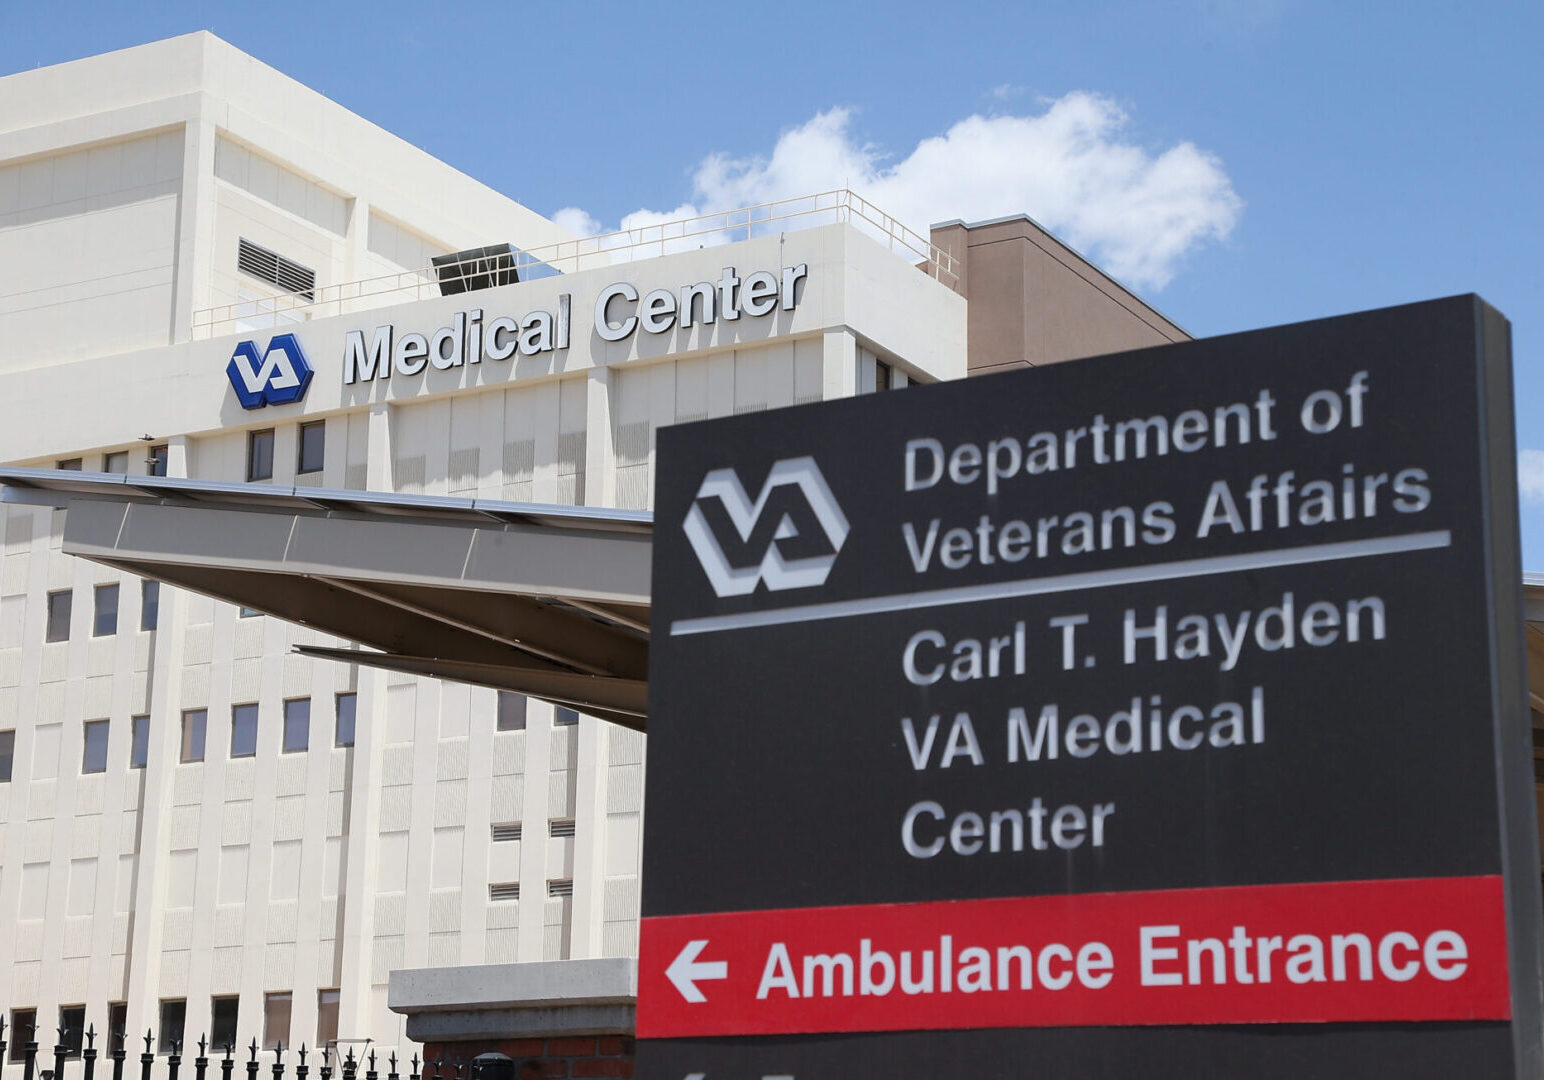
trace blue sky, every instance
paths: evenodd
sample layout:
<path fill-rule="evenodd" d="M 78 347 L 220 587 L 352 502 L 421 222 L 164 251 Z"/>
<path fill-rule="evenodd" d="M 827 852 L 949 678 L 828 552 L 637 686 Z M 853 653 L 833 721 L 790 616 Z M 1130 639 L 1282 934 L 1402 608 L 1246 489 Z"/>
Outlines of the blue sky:
<path fill-rule="evenodd" d="M 1131 283 L 1159 309 L 1201 336 L 1464 292 L 1479 292 L 1513 320 L 1519 445 L 1524 449 L 1524 565 L 1544 572 L 1544 207 L 1544 84 L 1536 54 L 1544 35 L 1544 3 L 1354 4 L 1264 0 L 1175 0 L 1139 3 L 658 5 L 630 4 L 229 4 L 165 0 L 154 5 L 61 2 L 0 5 L 0 72 L 17 71 L 205 28 L 540 212 L 611 229 L 638 212 L 663 214 L 767 194 L 794 194 L 847 182 L 901 216 L 980 217 L 1026 210 Z M 989 166 L 952 176 L 955 150 Z"/>

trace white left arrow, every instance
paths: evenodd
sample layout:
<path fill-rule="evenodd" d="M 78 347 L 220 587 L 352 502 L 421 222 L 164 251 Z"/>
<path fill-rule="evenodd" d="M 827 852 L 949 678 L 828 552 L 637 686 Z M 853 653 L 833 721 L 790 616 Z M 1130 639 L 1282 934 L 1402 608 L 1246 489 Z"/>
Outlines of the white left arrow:
<path fill-rule="evenodd" d="M 698 961 L 697 958 L 708 944 L 708 939 L 689 941 L 665 972 L 668 977 L 687 1002 L 702 1003 L 707 999 L 695 983 L 699 980 L 716 980 L 728 978 L 727 961 Z"/>

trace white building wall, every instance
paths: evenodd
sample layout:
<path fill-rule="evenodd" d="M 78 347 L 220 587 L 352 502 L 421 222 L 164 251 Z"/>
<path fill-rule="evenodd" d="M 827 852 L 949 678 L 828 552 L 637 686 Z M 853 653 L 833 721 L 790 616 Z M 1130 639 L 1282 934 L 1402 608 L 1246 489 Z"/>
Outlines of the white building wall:
<path fill-rule="evenodd" d="M 205 34 L 0 81 L 0 276 L 0 337 L 31 344 L 0 356 L 0 460 L 44 466 L 78 456 L 89 471 L 126 452 L 128 472 L 146 473 L 152 446 L 166 445 L 171 475 L 243 483 L 252 431 L 274 430 L 273 483 L 644 509 L 650 501 L 658 427 L 873 390 L 878 361 L 927 379 L 964 374 L 964 302 L 854 230 L 835 226 L 489 290 L 294 323 L 318 372 L 305 404 L 242 412 L 223 375 L 236 338 L 189 341 L 192 308 L 264 292 L 233 270 L 242 235 L 316 270 L 319 284 L 419 268 L 438 251 L 509 239 L 526 248 L 562 238 L 562 231 Z M 37 1008 L 39 1028 L 51 1030 L 61 1006 L 86 1004 L 88 1022 L 106 1031 L 110 1002 L 128 1001 L 128 1030 L 158 1028 L 161 999 L 186 999 L 188 1040 L 207 1029 L 213 996 L 239 995 L 239 1042 L 261 1039 L 265 994 L 294 995 L 287 1044 L 316 1042 L 318 991 L 341 988 L 339 1036 L 371 1039 L 381 1053 L 402 1044 L 402 1018 L 385 1008 L 392 969 L 635 954 L 646 738 L 586 716 L 567 726 L 550 703 L 528 701 L 524 730 L 496 731 L 497 695 L 490 690 L 299 658 L 295 644 L 339 644 L 321 634 L 173 589 L 161 589 L 158 629 L 141 632 L 138 580 L 62 554 L 62 514 L 0 506 L 0 729 L 16 732 L 12 782 L 0 784 L 0 926 L 0 1008 Z M 479 303 L 492 314 L 554 309 L 561 293 L 573 297 L 573 346 L 555 353 L 346 387 L 340 378 L 343 336 L 384 322 L 427 332 Z M 796 310 L 606 343 L 591 326 L 595 294 L 613 280 L 637 281 L 642 291 L 797 263 L 810 269 Z M 158 291 L 129 311 L 105 275 L 72 286 L 61 243 L 89 231 L 138 254 L 125 277 Z M 299 424 L 326 423 L 323 470 L 296 476 Z M 307 750 L 282 750 L 285 701 L 311 701 Z M 82 774 L 85 722 L 110 721 L 106 771 Z M 258 706 L 257 754 L 232 757 L 233 706 Z M 119 582 L 117 632 L 93 636 L 93 587 Z M 49 592 L 73 595 L 68 640 L 45 643 Z M 183 715 L 207 711 L 204 760 L 181 761 Z M 357 694 L 355 745 L 334 745 L 337 695 Z M 150 722 L 146 765 L 130 767 L 133 716 Z M 15 263 L 33 263 L 47 294 L 32 308 Z M 74 164 L 46 172 L 39 162 L 86 160 L 84 200 Z M 521 839 L 494 841 L 492 825 L 519 823 Z M 519 898 L 492 899 L 490 885 L 519 883 Z M 37 123 L 7 125 L 22 100 Z M 30 221 L 18 217 L 24 172 Z"/>

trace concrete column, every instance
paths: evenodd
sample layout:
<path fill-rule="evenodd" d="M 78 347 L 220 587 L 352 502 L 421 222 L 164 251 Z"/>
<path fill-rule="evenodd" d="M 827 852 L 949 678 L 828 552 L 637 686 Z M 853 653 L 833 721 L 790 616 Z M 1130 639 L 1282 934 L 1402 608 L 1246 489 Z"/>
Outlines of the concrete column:
<path fill-rule="evenodd" d="M 576 784 L 576 834 L 574 850 L 574 890 L 569 957 L 576 960 L 600 957 L 603 951 L 606 826 L 606 801 L 609 771 L 609 724 L 589 716 L 581 716 L 577 734 L 579 739 Z"/>
<path fill-rule="evenodd" d="M 373 402 L 370 407 L 368 426 L 367 453 L 367 491 L 394 491 L 393 474 L 393 432 L 394 420 L 392 406 L 387 402 Z"/>
<path fill-rule="evenodd" d="M 387 720 L 387 675 L 377 668 L 361 667 L 357 675 L 355 740 L 345 792 L 345 833 L 340 880 L 341 931 L 337 944 L 340 955 L 340 988 L 338 1034 L 341 1038 L 370 1037 L 373 1022 L 372 979 L 374 940 L 374 897 L 376 889 L 379 840 L 377 831 Z M 378 401 L 369 407 L 366 490 L 392 491 L 392 413 L 390 404 Z"/>
<path fill-rule="evenodd" d="M 521 812 L 522 830 L 519 876 L 520 894 L 518 915 L 517 960 L 523 962 L 542 961 L 547 897 L 547 858 L 549 839 L 551 752 L 554 710 L 550 702 L 528 699 L 523 803 Z"/>
<path fill-rule="evenodd" d="M 586 393 L 586 423 L 585 506 L 616 506 L 612 395 L 616 385 L 610 367 L 597 367 L 589 370 Z"/>
<path fill-rule="evenodd" d="M 855 396 L 857 390 L 857 348 L 855 335 L 848 329 L 827 330 L 823 336 L 822 375 L 822 400 Z"/>
<path fill-rule="evenodd" d="M 215 207 L 214 155 L 218 135 L 215 119 L 215 102 L 206 94 L 200 94 L 199 117 L 184 126 L 184 152 L 176 243 L 176 258 L 169 341 L 174 343 L 192 340 L 193 311 L 209 306 Z"/>

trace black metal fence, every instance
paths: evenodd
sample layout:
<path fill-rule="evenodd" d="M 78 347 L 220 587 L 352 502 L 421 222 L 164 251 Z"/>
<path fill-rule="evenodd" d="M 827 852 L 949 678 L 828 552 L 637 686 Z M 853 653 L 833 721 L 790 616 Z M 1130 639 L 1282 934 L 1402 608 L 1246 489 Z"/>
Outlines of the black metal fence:
<path fill-rule="evenodd" d="M 313 1071 L 317 1080 L 381 1080 L 375 1050 L 357 1058 L 352 1048 L 340 1058 L 330 1046 L 322 1046 L 319 1065 L 308 1064 L 307 1059 L 319 1056 L 302 1044 L 297 1051 L 279 1044 L 268 1050 L 260 1050 L 256 1038 L 245 1050 L 247 1061 L 237 1061 L 235 1046 L 211 1047 L 202 1036 L 198 1042 L 198 1056 L 191 1060 L 192 1080 L 213 1080 L 209 1066 L 217 1068 L 219 1080 L 234 1080 L 238 1066 L 245 1071 L 245 1080 L 259 1080 L 265 1066 L 258 1056 L 272 1054 L 273 1061 L 266 1066 L 273 1080 L 310 1080 Z M 69 1037 L 77 1033 L 58 1027 L 58 1041 L 50 1050 L 36 1042 L 36 1027 L 27 1028 L 27 1042 L 20 1046 L 24 1080 L 96 1080 L 100 1051 L 94 1046 L 97 1035 L 93 1023 L 74 1044 Z M 410 1071 L 399 1074 L 397 1054 L 393 1052 L 387 1056 L 384 1080 L 512 1080 L 514 1063 L 501 1055 L 481 1055 L 473 1061 L 420 1061 L 416 1052 L 410 1060 Z M 178 1080 L 184 1064 L 181 1040 L 171 1042 L 169 1055 L 154 1052 L 154 1033 L 148 1029 L 144 1037 L 145 1051 L 139 1055 L 140 1080 L 152 1080 L 152 1070 L 158 1060 L 164 1058 L 166 1080 Z M 106 1054 L 102 1064 L 111 1066 L 111 1080 L 124 1080 L 128 1057 L 126 1032 L 115 1032 L 111 1041 L 115 1048 Z M 0 1015 L 0 1062 L 5 1062 L 17 1032 L 8 1031 L 4 1017 Z M 285 1054 L 294 1053 L 294 1064 L 285 1062 Z M 51 1055 L 53 1068 L 45 1067 Z"/>

